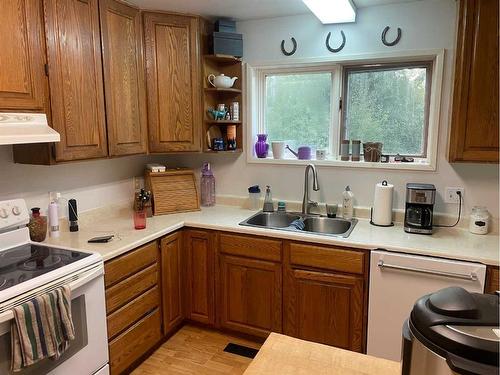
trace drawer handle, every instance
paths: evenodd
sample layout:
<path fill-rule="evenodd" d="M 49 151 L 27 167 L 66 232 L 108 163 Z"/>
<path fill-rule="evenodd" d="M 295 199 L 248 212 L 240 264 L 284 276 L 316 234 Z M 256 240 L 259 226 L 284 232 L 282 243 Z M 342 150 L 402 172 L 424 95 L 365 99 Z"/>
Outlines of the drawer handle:
<path fill-rule="evenodd" d="M 474 271 L 469 274 L 463 274 L 450 272 L 438 271 L 412 267 L 400 266 L 401 265 L 386 264 L 383 260 L 379 260 L 377 264 L 378 268 L 384 269 L 384 268 L 404 271 L 417 273 L 421 273 L 431 275 L 440 276 L 458 279 L 464 280 L 475 281 L 479 280 L 478 279 L 477 275 Z"/>

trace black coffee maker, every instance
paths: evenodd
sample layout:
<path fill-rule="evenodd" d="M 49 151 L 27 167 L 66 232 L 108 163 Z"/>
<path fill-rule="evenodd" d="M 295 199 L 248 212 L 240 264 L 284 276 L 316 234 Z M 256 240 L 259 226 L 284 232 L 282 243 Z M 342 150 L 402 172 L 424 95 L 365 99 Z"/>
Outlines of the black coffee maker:
<path fill-rule="evenodd" d="M 405 213 L 404 230 L 409 233 L 426 234 L 432 234 L 433 222 L 433 208 L 435 201 L 436 187 L 432 184 L 407 183 L 406 188 L 406 204 Z"/>

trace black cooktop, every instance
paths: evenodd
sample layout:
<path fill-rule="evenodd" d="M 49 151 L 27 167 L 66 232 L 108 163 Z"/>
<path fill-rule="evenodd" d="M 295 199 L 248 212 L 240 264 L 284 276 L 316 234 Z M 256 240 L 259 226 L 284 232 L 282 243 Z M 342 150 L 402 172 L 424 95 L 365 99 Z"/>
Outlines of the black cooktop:
<path fill-rule="evenodd" d="M 81 252 L 43 246 L 32 244 L 26 244 L 11 249 L 0 251 L 0 291 L 21 283 L 84 258 L 91 254 Z"/>

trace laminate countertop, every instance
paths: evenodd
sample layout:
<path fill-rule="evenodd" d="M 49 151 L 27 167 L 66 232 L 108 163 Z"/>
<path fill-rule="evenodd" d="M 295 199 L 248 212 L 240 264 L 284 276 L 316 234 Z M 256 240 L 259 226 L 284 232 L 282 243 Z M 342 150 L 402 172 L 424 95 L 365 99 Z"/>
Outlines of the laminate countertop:
<path fill-rule="evenodd" d="M 222 205 L 206 208 L 196 212 L 157 216 L 147 219 L 147 227 L 142 230 L 135 230 L 133 226 L 133 212 L 129 205 L 103 207 L 102 208 L 80 214 L 78 232 L 68 232 L 68 224 L 63 224 L 59 239 L 47 237 L 46 244 L 80 250 L 88 250 L 100 253 L 105 261 L 111 259 L 146 243 L 185 227 L 205 229 L 263 236 L 321 244 L 341 246 L 372 250 L 379 248 L 397 252 L 479 262 L 488 265 L 499 266 L 499 238 L 498 234 L 474 235 L 461 228 L 437 228 L 432 236 L 405 233 L 402 224 L 397 223 L 392 227 L 378 227 L 371 225 L 367 219 L 360 219 L 348 238 L 335 237 L 301 232 L 293 232 L 242 226 L 238 224 L 257 212 L 238 207 Z M 112 233 L 115 237 L 112 241 L 102 244 L 89 244 L 87 239 Z"/>
<path fill-rule="evenodd" d="M 325 375 L 329 374 L 356 375 L 401 375 L 400 363 L 316 343 L 306 341 L 275 333 L 271 333 L 245 372 L 244 375 L 272 375 L 276 374 L 291 375 L 302 375 L 306 374 Z"/>

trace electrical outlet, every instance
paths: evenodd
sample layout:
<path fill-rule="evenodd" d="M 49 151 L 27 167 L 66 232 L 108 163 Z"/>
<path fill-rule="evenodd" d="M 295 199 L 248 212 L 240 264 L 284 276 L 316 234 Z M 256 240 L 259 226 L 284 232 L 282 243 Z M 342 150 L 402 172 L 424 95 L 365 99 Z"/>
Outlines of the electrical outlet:
<path fill-rule="evenodd" d="M 49 202 L 58 202 L 58 201 L 61 197 L 61 193 L 59 192 L 49 192 Z"/>
<path fill-rule="evenodd" d="M 134 188 L 136 191 L 142 189 L 140 188 L 144 188 L 144 178 L 140 177 L 134 177 Z"/>
<path fill-rule="evenodd" d="M 458 204 L 460 199 L 459 194 L 458 196 L 457 192 L 460 192 L 463 200 L 464 196 L 464 188 L 454 187 L 446 187 L 445 190 L 445 194 L 444 199 L 445 203 L 456 204 Z"/>

